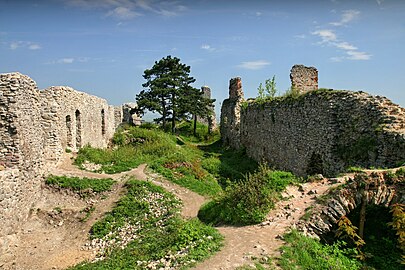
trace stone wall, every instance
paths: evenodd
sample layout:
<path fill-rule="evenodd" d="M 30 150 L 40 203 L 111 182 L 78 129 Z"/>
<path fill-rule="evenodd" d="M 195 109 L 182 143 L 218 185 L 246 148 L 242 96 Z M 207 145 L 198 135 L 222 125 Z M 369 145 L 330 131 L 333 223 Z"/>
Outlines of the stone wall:
<path fill-rule="evenodd" d="M 103 148 L 107 146 L 115 131 L 114 107 L 108 105 L 106 100 L 77 91 L 69 87 L 50 87 L 40 92 L 41 100 L 40 108 L 42 113 L 43 123 L 43 128 L 46 134 L 45 138 L 45 157 L 49 165 L 56 164 L 59 160 L 65 149 L 76 151 L 81 147 L 86 145 L 90 145 L 94 147 Z"/>
<path fill-rule="evenodd" d="M 314 67 L 307 67 L 303 65 L 294 65 L 291 70 L 290 77 L 293 90 L 294 89 L 302 93 L 318 89 L 318 70 Z"/>
<path fill-rule="evenodd" d="M 320 173 L 330 177 L 344 171 L 348 166 L 377 167 L 392 167 L 405 160 L 405 110 L 384 97 L 374 96 L 361 92 L 319 90 L 305 93 L 296 98 L 292 97 L 282 97 L 258 104 L 253 101 L 243 102 L 243 96 L 234 95 L 238 92 L 234 89 L 230 94 L 230 98 L 224 101 L 221 112 L 221 135 L 224 143 L 236 148 L 245 148 L 248 155 L 259 162 L 263 161 L 279 169 L 290 171 L 301 176 Z M 231 88 L 236 84 L 231 79 Z"/>
<path fill-rule="evenodd" d="M 221 109 L 221 120 L 220 130 L 222 139 L 225 144 L 235 148 L 241 147 L 240 129 L 241 105 L 244 101 L 242 85 L 241 78 L 237 77 L 230 80 L 229 93 L 229 98 L 224 100 Z"/>
<path fill-rule="evenodd" d="M 210 109 L 212 113 L 209 117 L 205 118 L 197 117 L 197 121 L 204 124 L 205 125 L 207 125 L 209 129 L 209 132 L 212 132 L 217 126 L 215 110 L 215 106 L 214 105 L 210 107 Z M 207 86 L 202 86 L 201 89 L 203 92 L 203 96 L 206 98 L 211 99 L 211 89 Z"/>
<path fill-rule="evenodd" d="M 18 241 L 17 231 L 20 225 L 26 220 L 33 203 L 37 200 L 40 195 L 40 186 L 42 179 L 45 158 L 44 157 L 44 142 L 43 138 L 45 134 L 41 126 L 42 121 L 41 112 L 38 105 L 40 101 L 40 95 L 33 80 L 26 76 L 19 73 L 13 73 L 9 74 L 0 74 L 0 195 L 0 269 L 5 262 L 14 260 L 12 250 Z"/>
<path fill-rule="evenodd" d="M 336 188 L 332 190 L 325 196 L 324 203 L 319 203 L 312 207 L 307 214 L 308 218 L 300 220 L 296 227 L 305 234 L 311 236 L 318 238 L 332 230 L 337 228 L 336 225 L 340 218 L 348 214 L 362 203 L 363 192 L 364 192 L 367 205 L 379 205 L 387 207 L 397 203 L 405 204 L 405 195 L 404 182 L 405 178 L 403 175 L 397 176 L 392 173 L 384 172 L 365 174 L 359 174 L 348 180 L 346 184 L 340 188 Z"/>
<path fill-rule="evenodd" d="M 18 242 L 18 231 L 20 227 L 27 218 L 31 209 L 40 196 L 41 190 L 41 185 L 48 167 L 58 164 L 66 148 L 76 151 L 81 147 L 88 144 L 95 147 L 106 147 L 116 128 L 122 121 L 122 113 L 120 118 L 116 118 L 115 109 L 103 99 L 80 92 L 68 87 L 51 87 L 40 92 L 32 79 L 19 73 L 0 74 L 0 225 L 0 268 L 6 269 L 9 263 L 13 261 L 13 249 Z"/>

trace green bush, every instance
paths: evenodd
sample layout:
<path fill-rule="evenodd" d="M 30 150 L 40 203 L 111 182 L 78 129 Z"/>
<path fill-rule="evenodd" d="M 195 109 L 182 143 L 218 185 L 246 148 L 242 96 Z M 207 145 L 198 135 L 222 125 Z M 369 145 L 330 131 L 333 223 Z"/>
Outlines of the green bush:
<path fill-rule="evenodd" d="M 279 171 L 273 171 L 263 165 L 254 173 L 247 175 L 246 179 L 238 182 L 232 183 L 226 188 L 223 194 L 203 206 L 200 210 L 198 215 L 201 220 L 208 223 L 217 224 L 225 223 L 228 224 L 253 224 L 262 222 L 268 213 L 274 206 L 274 205 L 281 197 L 280 193 L 290 184 L 296 181 L 295 177 L 291 173 Z"/>
<path fill-rule="evenodd" d="M 291 232 L 283 236 L 288 245 L 281 247 L 282 253 L 279 264 L 282 269 L 289 270 L 301 269 L 310 270 L 323 270 L 327 269 L 334 270 L 354 270 L 361 269 L 361 264 L 355 259 L 349 257 L 355 253 L 355 249 L 344 249 L 344 242 L 339 242 L 333 245 L 323 245 L 318 240 L 308 237 L 306 237 L 294 230 Z"/>

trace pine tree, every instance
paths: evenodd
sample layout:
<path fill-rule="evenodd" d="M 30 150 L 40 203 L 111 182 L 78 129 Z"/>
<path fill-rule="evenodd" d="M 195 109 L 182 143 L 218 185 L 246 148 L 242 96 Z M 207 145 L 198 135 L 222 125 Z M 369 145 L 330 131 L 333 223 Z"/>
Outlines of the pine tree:
<path fill-rule="evenodd" d="M 162 123 L 164 129 L 166 129 L 167 122 L 171 122 L 171 129 L 173 134 L 176 129 L 176 121 L 185 118 L 189 112 L 186 108 L 186 100 L 185 95 L 191 83 L 195 82 L 195 79 L 189 75 L 191 67 L 181 63 L 179 58 L 173 56 L 173 59 L 170 55 L 155 62 L 154 66 L 150 69 L 146 69 L 143 76 L 146 81 L 142 86 L 146 88 L 139 93 L 136 98 L 138 104 L 139 112 L 143 113 L 147 110 L 158 113 L 162 116 L 154 120 Z"/>

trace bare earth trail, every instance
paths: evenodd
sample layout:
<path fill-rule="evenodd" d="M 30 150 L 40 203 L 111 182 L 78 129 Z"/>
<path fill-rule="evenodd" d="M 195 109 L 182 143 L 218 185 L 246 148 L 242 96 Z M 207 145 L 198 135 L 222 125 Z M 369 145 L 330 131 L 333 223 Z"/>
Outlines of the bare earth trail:
<path fill-rule="evenodd" d="M 90 201 L 95 208 L 86 222 L 79 222 L 80 211 L 89 206 L 89 202 L 68 194 L 62 194 L 46 188 L 42 190 L 41 199 L 33 206 L 33 210 L 20 235 L 21 240 L 18 249 L 16 264 L 14 269 L 21 270 L 32 270 L 65 269 L 80 262 L 94 258 L 93 253 L 82 248 L 88 240 L 88 233 L 92 225 L 99 219 L 103 217 L 106 212 L 111 211 L 115 204 L 125 192 L 123 185 L 128 177 L 132 176 L 140 180 L 147 180 L 163 187 L 177 196 L 183 201 L 182 215 L 187 218 L 196 217 L 200 206 L 204 203 L 205 198 L 197 194 L 153 174 L 145 174 L 146 163 L 130 171 L 117 174 L 101 174 L 84 171 L 71 164 L 70 155 L 66 155 L 62 163 L 56 168 L 50 169 L 49 174 L 95 178 L 112 178 L 118 182 L 110 192 L 106 193 L 107 198 Z M 57 214 L 54 209 L 61 209 L 61 213 Z"/>
<path fill-rule="evenodd" d="M 204 197 L 164 179 L 158 175 L 151 173 L 145 173 L 146 164 L 142 164 L 137 168 L 130 171 L 112 175 L 93 173 L 81 170 L 71 164 L 71 160 L 67 157 L 57 168 L 51 170 L 50 174 L 97 178 L 112 178 L 118 181 L 106 199 L 92 202 L 96 209 L 87 221 L 81 223 L 74 215 L 89 205 L 85 201 L 70 195 L 59 194 L 44 188 L 42 198 L 34 207 L 41 210 L 33 211 L 21 234 L 21 243 L 18 249 L 16 269 L 29 270 L 65 269 L 82 261 L 94 258 L 94 254 L 90 251 L 81 249 L 88 240 L 88 233 L 92 225 L 106 213 L 112 209 L 114 205 L 125 192 L 123 184 L 130 175 L 140 180 L 151 181 L 171 192 L 183 201 L 182 215 L 186 218 L 196 217 L 201 205 L 206 201 Z M 259 225 L 239 227 L 225 226 L 216 228 L 225 236 L 224 248 L 212 257 L 196 266 L 195 269 L 234 269 L 238 266 L 249 263 L 252 256 L 257 257 L 268 255 L 278 255 L 278 249 L 284 243 L 279 238 L 285 231 L 296 223 L 316 197 L 326 192 L 332 186 L 326 179 L 322 182 L 303 184 L 303 190 L 299 191 L 297 187 L 289 187 L 283 196 L 291 199 L 279 202 L 274 210 L 269 213 L 267 220 Z M 65 216 L 49 218 L 48 214 L 56 207 L 60 207 Z M 341 177 L 338 182 L 345 181 Z"/>

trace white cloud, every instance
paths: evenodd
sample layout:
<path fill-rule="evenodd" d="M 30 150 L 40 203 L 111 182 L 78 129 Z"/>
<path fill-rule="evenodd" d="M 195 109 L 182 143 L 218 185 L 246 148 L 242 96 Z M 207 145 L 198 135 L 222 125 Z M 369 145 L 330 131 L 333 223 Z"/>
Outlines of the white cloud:
<path fill-rule="evenodd" d="M 336 41 L 337 37 L 335 33 L 331 30 L 325 29 L 321 30 L 318 30 L 310 33 L 313 35 L 316 35 L 320 37 L 321 38 L 323 43 L 327 43 L 329 42 Z"/>
<path fill-rule="evenodd" d="M 56 62 L 60 64 L 71 64 L 76 60 L 73 58 L 63 58 L 56 61 Z"/>
<path fill-rule="evenodd" d="M 94 9 L 107 10 L 106 17 L 111 17 L 125 20 L 129 20 L 137 17 L 143 15 L 144 12 L 151 12 L 162 16 L 169 17 L 177 16 L 180 13 L 186 11 L 187 7 L 179 4 L 179 1 L 173 0 L 169 1 L 151 0 L 81 0 L 64 0 L 67 5 L 81 8 L 90 9 Z"/>
<path fill-rule="evenodd" d="M 341 20 L 337 22 L 332 22 L 329 24 L 336 26 L 340 26 L 345 25 L 355 19 L 360 15 L 360 11 L 354 10 L 345 10 L 342 15 Z"/>
<path fill-rule="evenodd" d="M 237 67 L 245 69 L 253 70 L 257 70 L 262 69 L 271 64 L 269 62 L 265 60 L 258 60 L 256 61 L 251 61 L 243 62 L 239 65 Z"/>
<path fill-rule="evenodd" d="M 131 9 L 124 7 L 117 7 L 114 9 L 109 11 L 106 15 L 108 17 L 112 17 L 123 20 L 129 20 L 139 16 L 141 16 L 141 14 L 133 11 Z"/>
<path fill-rule="evenodd" d="M 306 35 L 305 34 L 302 34 L 298 35 L 294 35 L 295 38 L 301 39 L 305 39 L 306 37 Z"/>
<path fill-rule="evenodd" d="M 215 48 L 214 48 L 207 44 L 202 44 L 200 48 L 204 50 L 211 51 L 209 52 L 215 51 Z"/>
<path fill-rule="evenodd" d="M 345 50 L 357 50 L 358 48 L 352 45 L 347 42 L 344 41 L 344 42 L 335 43 L 335 46 L 338 48 Z"/>
<path fill-rule="evenodd" d="M 368 60 L 370 59 L 372 55 L 368 54 L 364 52 L 354 51 L 347 51 L 346 53 L 350 56 L 346 58 L 348 59 L 353 60 Z"/>
<path fill-rule="evenodd" d="M 20 42 L 11 42 L 10 44 L 10 48 L 11 50 L 15 50 L 20 47 L 21 47 L 21 46 Z"/>
<path fill-rule="evenodd" d="M 38 50 L 42 48 L 38 43 L 36 43 L 28 41 L 14 41 L 10 43 L 9 42 L 9 46 L 11 50 L 15 50 L 21 48 L 27 48 L 31 50 Z"/>
<path fill-rule="evenodd" d="M 39 44 L 38 44 L 32 43 L 34 44 L 31 44 L 27 47 L 31 50 L 38 50 L 42 48 Z"/>
<path fill-rule="evenodd" d="M 261 12 L 256 12 L 256 15 L 257 17 L 261 17 L 263 13 Z"/>

